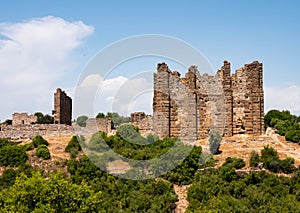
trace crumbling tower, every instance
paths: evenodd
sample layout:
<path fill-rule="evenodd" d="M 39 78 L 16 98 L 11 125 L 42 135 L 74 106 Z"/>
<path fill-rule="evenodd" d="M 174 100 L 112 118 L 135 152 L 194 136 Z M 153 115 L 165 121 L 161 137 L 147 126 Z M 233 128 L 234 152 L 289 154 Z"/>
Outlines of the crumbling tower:
<path fill-rule="evenodd" d="M 180 74 L 176 71 L 171 71 L 165 63 L 158 64 L 157 71 L 154 75 L 153 119 L 153 131 L 161 137 L 179 137 L 184 140 L 191 141 L 208 137 L 208 133 L 212 129 L 218 130 L 223 136 L 230 136 L 240 134 L 260 135 L 264 133 L 264 97 L 263 84 L 262 63 L 255 61 L 237 70 L 235 74 L 231 75 L 230 63 L 224 60 L 224 64 L 214 77 L 207 74 L 200 75 L 196 66 L 191 66 L 185 76 L 180 79 Z"/>
<path fill-rule="evenodd" d="M 72 115 L 72 99 L 63 91 L 59 88 L 57 88 L 55 93 L 54 94 L 54 109 L 52 114 L 54 115 L 54 124 L 64 124 L 71 125 Z"/>

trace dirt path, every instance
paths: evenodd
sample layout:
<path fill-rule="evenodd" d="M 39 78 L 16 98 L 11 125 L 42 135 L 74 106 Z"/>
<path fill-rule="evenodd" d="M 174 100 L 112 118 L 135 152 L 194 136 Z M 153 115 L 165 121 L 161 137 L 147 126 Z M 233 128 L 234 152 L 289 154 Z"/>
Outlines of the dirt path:
<path fill-rule="evenodd" d="M 176 206 L 175 213 L 183 213 L 185 212 L 187 207 L 188 207 L 189 203 L 187 200 L 187 193 L 189 186 L 181 186 L 174 184 L 174 190 L 175 192 L 178 196 L 178 201 L 176 202 Z"/>

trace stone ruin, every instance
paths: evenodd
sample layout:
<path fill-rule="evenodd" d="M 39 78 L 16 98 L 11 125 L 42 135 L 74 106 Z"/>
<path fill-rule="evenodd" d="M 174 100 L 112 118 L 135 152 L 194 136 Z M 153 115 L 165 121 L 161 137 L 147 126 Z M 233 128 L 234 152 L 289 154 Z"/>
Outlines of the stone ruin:
<path fill-rule="evenodd" d="M 138 127 L 141 133 L 150 133 L 153 129 L 153 117 L 151 115 L 147 115 L 143 112 L 135 112 L 130 114 L 130 123 Z"/>
<path fill-rule="evenodd" d="M 101 131 L 107 133 L 111 133 L 113 128 L 112 118 L 88 118 L 86 122 L 86 129 L 94 133 L 94 132 Z"/>
<path fill-rule="evenodd" d="M 54 124 L 64 124 L 71 125 L 72 115 L 72 99 L 63 91 L 59 88 L 57 88 L 55 93 L 54 94 L 54 109 L 52 113 L 54 116 Z"/>
<path fill-rule="evenodd" d="M 19 113 L 15 112 L 12 116 L 12 125 L 16 126 L 17 125 L 28 125 L 33 124 L 37 122 L 37 116 L 33 115 L 28 115 L 28 113 Z"/>
<path fill-rule="evenodd" d="M 158 64 L 157 71 L 154 75 L 153 119 L 153 131 L 161 137 L 179 137 L 184 141 L 194 141 L 200 139 L 207 138 L 210 130 L 214 129 L 220 132 L 224 136 L 232 136 L 238 134 L 260 135 L 264 133 L 264 99 L 263 82 L 262 63 L 255 61 L 237 70 L 235 74 L 231 75 L 230 63 L 224 60 L 224 64 L 214 77 L 207 74 L 200 75 L 196 66 L 191 66 L 185 76 L 181 78 L 179 72 L 175 71 L 171 71 L 165 63 Z"/>

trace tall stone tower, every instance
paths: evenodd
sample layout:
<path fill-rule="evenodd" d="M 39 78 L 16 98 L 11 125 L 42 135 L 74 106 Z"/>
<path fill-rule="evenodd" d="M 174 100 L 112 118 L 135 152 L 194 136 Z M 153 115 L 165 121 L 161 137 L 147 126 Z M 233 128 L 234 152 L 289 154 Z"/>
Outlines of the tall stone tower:
<path fill-rule="evenodd" d="M 54 124 L 64 124 L 71 125 L 72 115 L 72 99 L 63 91 L 59 88 L 57 88 L 55 93 L 54 94 L 54 108 L 53 112 L 54 118 Z"/>
<path fill-rule="evenodd" d="M 207 74 L 200 75 L 196 66 L 191 66 L 185 76 L 181 77 L 177 71 L 171 71 L 165 63 L 158 64 L 157 71 L 154 75 L 153 119 L 153 128 L 155 133 L 162 137 L 179 137 L 183 140 L 192 142 L 199 139 L 208 137 L 208 133 L 212 129 L 218 130 L 223 136 L 230 136 L 240 134 L 260 135 L 264 133 L 264 98 L 263 83 L 262 64 L 257 61 L 245 65 L 241 68 L 237 70 L 235 74 L 231 75 L 230 63 L 224 60 L 224 64 L 214 77 Z"/>

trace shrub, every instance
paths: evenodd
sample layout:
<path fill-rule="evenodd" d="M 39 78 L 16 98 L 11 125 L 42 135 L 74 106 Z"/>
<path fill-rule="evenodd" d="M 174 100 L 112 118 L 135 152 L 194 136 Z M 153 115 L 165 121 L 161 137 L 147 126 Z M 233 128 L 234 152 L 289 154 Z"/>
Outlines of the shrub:
<path fill-rule="evenodd" d="M 260 161 L 260 158 L 258 153 L 254 151 L 251 152 L 250 162 L 250 166 L 253 167 L 257 167 Z"/>
<path fill-rule="evenodd" d="M 35 148 L 32 142 L 31 143 L 23 145 L 22 147 L 23 147 L 25 151 L 33 150 Z"/>
<path fill-rule="evenodd" d="M 281 161 L 281 171 L 286 174 L 289 174 L 294 172 L 295 170 L 295 166 L 293 165 L 295 161 L 294 160 L 293 158 L 289 157 Z"/>
<path fill-rule="evenodd" d="M 300 141 L 300 130 L 290 130 L 288 131 L 287 131 L 285 135 L 285 139 L 288 141 L 296 142 L 299 143 Z"/>
<path fill-rule="evenodd" d="M 234 158 L 230 157 L 227 157 L 225 163 L 224 162 L 223 166 L 231 167 L 232 168 L 239 169 L 243 168 L 246 164 L 243 159 L 232 157 Z"/>
<path fill-rule="evenodd" d="M 36 156 L 39 157 L 43 158 L 44 159 L 50 159 L 51 155 L 50 157 L 50 152 L 46 145 L 40 145 L 36 150 Z"/>
<path fill-rule="evenodd" d="M 32 140 L 32 142 L 34 146 L 34 147 L 38 147 L 40 145 L 44 145 L 48 146 L 50 144 L 40 135 L 36 135 Z"/>
<path fill-rule="evenodd" d="M 4 138 L 0 138 L 0 148 L 5 146 L 9 146 L 16 145 L 16 143 L 8 141 L 8 140 Z"/>
<path fill-rule="evenodd" d="M 22 146 L 5 146 L 0 148 L 0 166 L 18 166 L 22 164 L 27 160 L 28 156 Z"/>
<path fill-rule="evenodd" d="M 73 136 L 69 142 L 65 149 L 65 151 L 70 153 L 71 155 L 71 157 L 77 157 L 75 156 L 79 153 L 77 152 L 82 150 L 78 140 L 78 137 L 80 141 L 81 139 L 83 143 L 84 139 L 84 137 L 82 136 Z"/>

